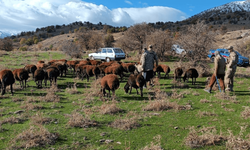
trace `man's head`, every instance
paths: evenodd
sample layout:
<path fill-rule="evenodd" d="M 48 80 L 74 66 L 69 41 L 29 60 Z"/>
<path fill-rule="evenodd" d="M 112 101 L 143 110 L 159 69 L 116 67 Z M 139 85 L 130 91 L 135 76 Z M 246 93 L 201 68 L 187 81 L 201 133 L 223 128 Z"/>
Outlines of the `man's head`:
<path fill-rule="evenodd" d="M 215 56 L 216 56 L 220 55 L 219 51 L 216 51 L 214 52 Z"/>
<path fill-rule="evenodd" d="M 149 45 L 148 48 L 149 51 L 152 50 L 152 45 Z"/>
<path fill-rule="evenodd" d="M 229 52 L 232 52 L 233 50 L 233 46 L 230 46 L 227 48 Z"/>

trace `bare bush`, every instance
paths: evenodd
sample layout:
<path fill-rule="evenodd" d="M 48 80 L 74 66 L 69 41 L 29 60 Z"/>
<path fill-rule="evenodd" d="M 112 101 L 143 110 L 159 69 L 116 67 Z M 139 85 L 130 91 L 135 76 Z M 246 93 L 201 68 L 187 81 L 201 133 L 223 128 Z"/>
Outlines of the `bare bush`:
<path fill-rule="evenodd" d="M 23 148 L 27 149 L 37 147 L 44 147 L 47 145 L 54 145 L 56 141 L 59 137 L 59 134 L 57 133 L 50 133 L 46 128 L 41 125 L 37 124 L 38 125 L 33 125 L 28 129 L 19 134 L 11 141 L 11 145 L 10 149 L 23 149 Z"/>
<path fill-rule="evenodd" d="M 207 54 L 209 49 L 213 49 L 213 44 L 215 37 L 215 33 L 211 31 L 209 31 L 209 29 L 208 25 L 206 25 L 204 21 L 198 21 L 197 23 L 192 25 L 188 26 L 186 30 L 181 31 L 176 42 L 176 43 L 180 45 L 185 49 L 186 53 L 185 57 L 191 60 L 198 60 L 205 59 L 207 58 Z"/>
<path fill-rule="evenodd" d="M 114 43 L 114 39 L 113 35 L 110 34 L 104 37 L 104 46 L 107 47 L 113 47 L 114 46 L 113 41 Z"/>
<path fill-rule="evenodd" d="M 173 41 L 172 43 L 173 40 L 171 36 L 171 33 L 168 31 L 156 30 L 158 31 L 153 32 L 148 36 L 147 37 L 147 43 L 151 43 L 149 44 L 153 45 L 153 49 L 156 53 L 158 57 L 161 61 L 166 61 L 166 57 L 167 58 L 165 54 L 167 53 L 165 52 L 170 52 L 171 50 L 172 45 Z"/>
<path fill-rule="evenodd" d="M 111 103 L 113 104 L 103 104 L 100 108 L 100 113 L 103 114 L 114 114 L 122 111 L 122 109 L 118 108 L 115 103 Z"/>
<path fill-rule="evenodd" d="M 102 40 L 103 42 L 102 35 L 98 33 L 93 33 L 95 34 L 92 34 L 90 39 L 89 42 L 89 48 L 92 49 L 97 50 L 97 49 L 102 47 L 103 46 L 102 42 L 103 44 Z"/>
<path fill-rule="evenodd" d="M 80 45 L 78 45 L 75 43 L 71 41 L 70 41 L 63 43 L 61 46 L 61 51 L 62 51 L 67 55 L 68 55 L 72 58 L 82 58 L 82 51 L 81 53 Z"/>
<path fill-rule="evenodd" d="M 122 119 L 118 119 L 113 122 L 109 125 L 110 127 L 117 128 L 123 130 L 128 130 L 139 127 L 140 126 L 138 122 L 138 118 L 135 116 L 136 117 Z"/>
<path fill-rule="evenodd" d="M 97 122 L 95 121 L 90 120 L 88 117 L 85 117 L 79 113 L 75 111 L 70 115 L 70 118 L 67 124 L 71 127 L 75 127 L 86 128 L 90 126 L 97 126 Z"/>
<path fill-rule="evenodd" d="M 11 51 L 13 50 L 13 42 L 10 38 L 6 38 L 4 39 L 0 39 L 0 50 Z"/>
<path fill-rule="evenodd" d="M 140 55 L 142 52 L 142 48 L 145 47 L 146 47 L 146 38 L 154 29 L 152 27 L 145 23 L 140 23 L 142 24 L 136 24 L 133 26 L 132 26 L 127 30 L 122 38 L 123 39 L 120 39 L 118 44 L 122 49 L 130 51 L 137 50 L 138 50 Z"/>
<path fill-rule="evenodd" d="M 215 145 L 219 145 L 224 141 L 226 141 L 226 137 L 221 134 L 219 135 L 216 134 L 217 130 L 213 127 L 204 128 L 200 130 L 197 131 L 193 128 L 195 127 L 191 127 L 188 135 L 185 139 L 185 145 L 186 145 L 192 148 L 199 148 L 205 146 Z"/>

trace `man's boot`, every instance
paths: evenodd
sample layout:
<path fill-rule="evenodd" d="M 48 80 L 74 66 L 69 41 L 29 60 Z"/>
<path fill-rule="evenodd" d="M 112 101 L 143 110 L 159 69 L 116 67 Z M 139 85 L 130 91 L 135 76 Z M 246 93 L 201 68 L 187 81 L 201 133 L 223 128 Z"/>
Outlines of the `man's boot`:
<path fill-rule="evenodd" d="M 204 89 L 205 92 L 211 93 L 212 88 L 210 86 L 208 89 Z"/>
<path fill-rule="evenodd" d="M 233 86 L 231 84 L 230 87 L 230 91 L 233 92 L 235 92 L 233 90 Z"/>

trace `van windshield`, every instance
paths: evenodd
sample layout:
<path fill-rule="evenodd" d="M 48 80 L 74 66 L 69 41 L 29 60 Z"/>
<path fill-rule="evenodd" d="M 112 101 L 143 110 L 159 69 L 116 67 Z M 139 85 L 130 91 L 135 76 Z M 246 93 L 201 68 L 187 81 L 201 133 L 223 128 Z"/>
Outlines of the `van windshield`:
<path fill-rule="evenodd" d="M 120 49 L 114 49 L 115 53 L 122 53 L 124 52 Z"/>

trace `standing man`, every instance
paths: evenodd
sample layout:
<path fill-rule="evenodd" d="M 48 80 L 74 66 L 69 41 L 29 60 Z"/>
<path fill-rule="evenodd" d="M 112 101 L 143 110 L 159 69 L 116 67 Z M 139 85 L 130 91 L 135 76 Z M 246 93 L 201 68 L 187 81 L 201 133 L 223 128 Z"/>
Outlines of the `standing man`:
<path fill-rule="evenodd" d="M 228 50 L 230 53 L 230 55 L 227 62 L 228 62 L 227 67 L 225 78 L 226 91 L 231 91 L 232 93 L 233 89 L 233 80 L 237 67 L 238 60 L 238 56 L 236 52 L 234 51 L 233 46 L 229 46 L 228 49 Z"/>
<path fill-rule="evenodd" d="M 213 74 L 210 80 L 210 84 L 208 85 L 208 89 L 205 89 L 203 90 L 209 93 L 211 93 L 212 88 L 214 84 L 216 81 L 216 77 L 220 80 L 219 82 L 221 90 L 224 92 L 225 92 L 224 79 L 225 73 L 226 63 L 224 58 L 220 55 L 219 51 L 215 51 L 215 55 L 214 62 L 215 69 Z"/>
<path fill-rule="evenodd" d="M 153 45 L 149 45 L 148 48 L 148 50 L 145 49 L 145 50 L 141 57 L 140 62 L 142 64 L 143 72 L 144 80 L 145 78 L 146 82 L 144 86 L 145 88 L 148 81 L 152 82 L 149 84 L 152 86 L 154 86 L 153 81 L 153 77 L 154 75 L 153 70 L 154 66 L 154 62 L 156 62 L 156 66 L 158 66 L 158 58 L 155 52 L 153 51 L 152 46 Z"/>

